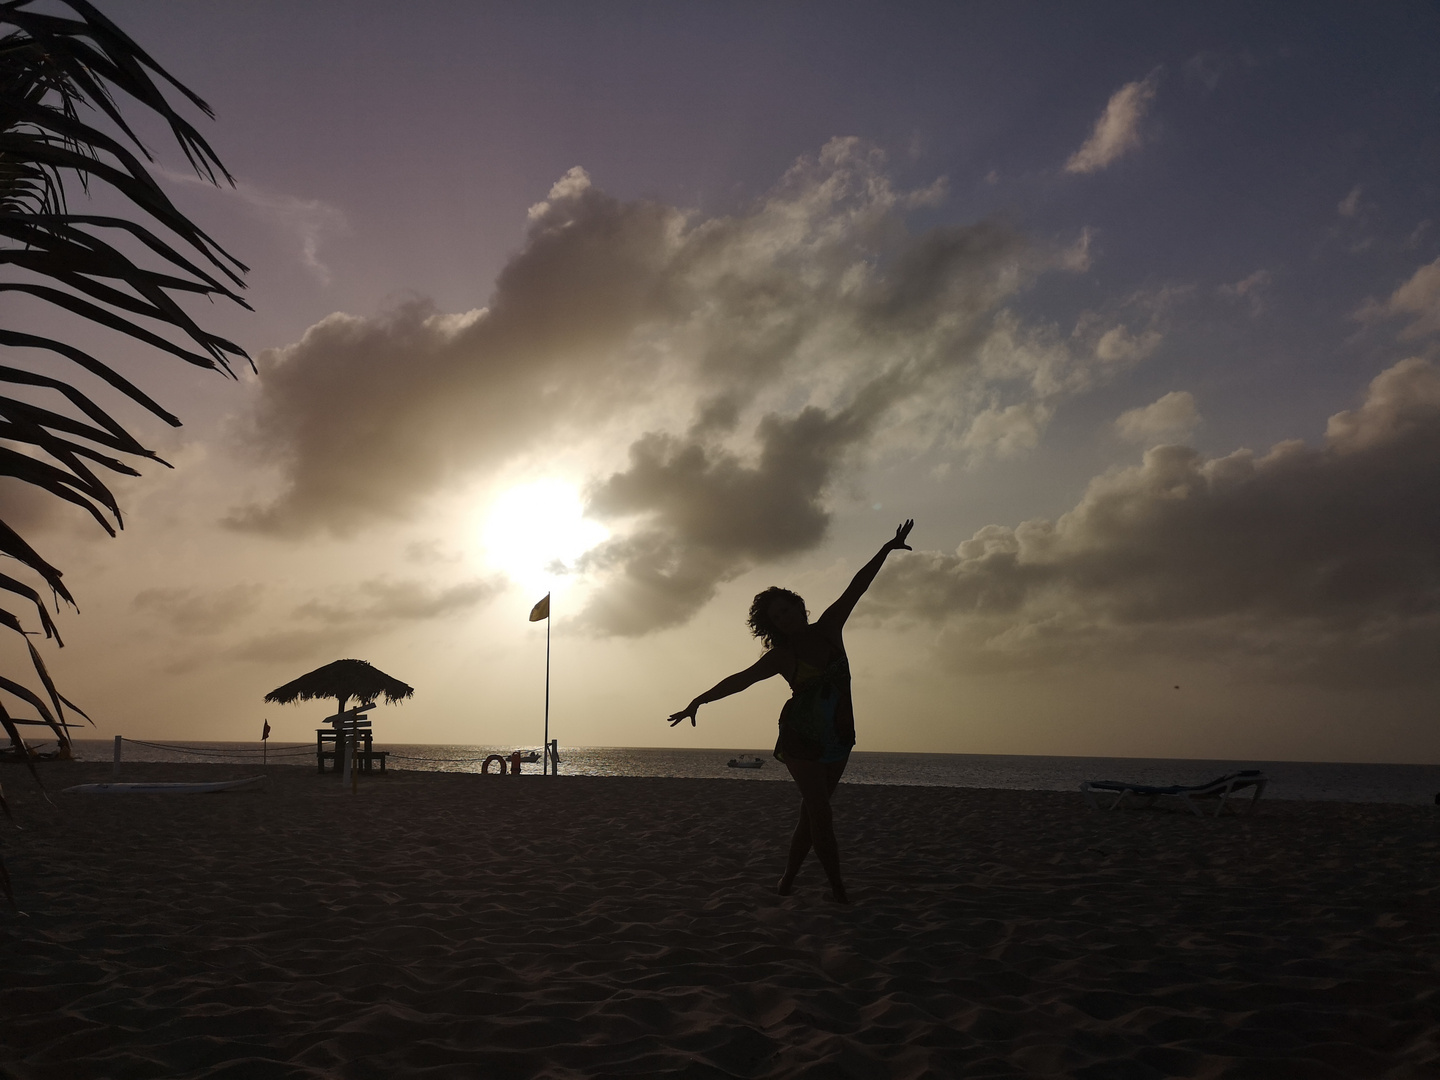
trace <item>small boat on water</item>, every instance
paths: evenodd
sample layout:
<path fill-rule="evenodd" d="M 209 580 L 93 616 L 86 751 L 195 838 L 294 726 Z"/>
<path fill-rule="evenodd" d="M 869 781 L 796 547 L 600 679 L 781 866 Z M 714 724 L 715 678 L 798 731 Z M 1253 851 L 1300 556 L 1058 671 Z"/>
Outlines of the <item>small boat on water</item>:
<path fill-rule="evenodd" d="M 533 750 L 520 753 L 520 761 L 523 763 L 537 763 L 540 759 L 540 755 L 539 751 Z"/>
<path fill-rule="evenodd" d="M 764 764 L 764 760 L 757 756 L 752 756 L 742 755 L 738 758 L 733 758 L 728 761 L 727 766 L 731 768 L 760 769 Z"/>
<path fill-rule="evenodd" d="M 66 793 L 105 794 L 191 794 L 246 790 L 264 785 L 266 778 L 262 775 L 229 781 L 184 783 L 180 782 L 125 783 L 119 782 L 84 784 L 62 789 Z"/>

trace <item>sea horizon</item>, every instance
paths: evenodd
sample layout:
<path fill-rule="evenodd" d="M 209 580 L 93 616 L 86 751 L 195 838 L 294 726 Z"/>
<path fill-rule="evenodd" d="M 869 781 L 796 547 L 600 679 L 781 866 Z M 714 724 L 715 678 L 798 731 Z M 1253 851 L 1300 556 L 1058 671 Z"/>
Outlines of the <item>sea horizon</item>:
<path fill-rule="evenodd" d="M 864 784 L 1073 791 L 1086 780 L 1112 779 L 1148 784 L 1201 783 L 1237 769 L 1258 768 L 1271 779 L 1264 797 L 1289 800 L 1431 804 L 1440 790 L 1440 764 L 1135 757 L 1087 755 L 1005 755 L 855 750 L 841 783 Z M 788 781 L 789 775 L 767 747 L 698 748 L 591 746 L 560 747 L 560 776 L 633 776 Z M 315 761 L 314 743 L 277 742 L 264 749 L 255 742 L 135 740 L 125 739 L 122 761 L 235 763 L 308 765 Z M 479 772 L 486 757 L 539 749 L 511 744 L 437 743 L 376 743 L 374 748 L 388 752 L 387 769 L 403 771 Z M 76 758 L 85 761 L 112 761 L 114 740 L 73 740 Z M 754 755 L 764 763 L 756 769 L 731 768 L 729 759 Z M 522 775 L 541 775 L 539 762 L 522 766 Z"/>

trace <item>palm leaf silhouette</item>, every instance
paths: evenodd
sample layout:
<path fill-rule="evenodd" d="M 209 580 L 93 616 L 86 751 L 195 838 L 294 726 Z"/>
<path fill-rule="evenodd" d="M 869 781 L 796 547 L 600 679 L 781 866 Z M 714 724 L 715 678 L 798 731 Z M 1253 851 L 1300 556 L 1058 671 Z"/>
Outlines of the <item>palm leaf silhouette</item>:
<path fill-rule="evenodd" d="M 0 0 L 0 292 L 24 295 L 194 365 L 234 378 L 233 361 L 250 359 L 241 347 L 200 327 L 181 304 L 182 297 L 224 298 L 249 309 L 239 294 L 247 269 L 174 206 L 146 167 L 153 159 L 127 122 L 117 100 L 120 94 L 162 118 L 195 173 L 210 183 L 235 182 L 206 141 L 171 103 L 167 89 L 213 119 L 211 107 L 173 77 L 87 0 L 62 0 L 75 17 L 34 10 L 34 0 Z M 174 427 L 181 421 L 100 358 L 63 340 L 7 326 L 0 333 L 0 474 L 85 510 L 112 536 L 124 525 L 121 510 L 105 479 L 105 474 L 139 475 L 127 458 L 165 463 L 68 378 L 37 373 L 25 361 L 33 352 L 48 353 Z M 13 716 L 0 701 L 0 724 L 16 752 L 34 767 L 21 727 L 48 728 L 68 757 L 70 713 L 90 718 L 59 693 L 17 612 L 0 605 L 0 627 L 25 636 L 39 691 L 0 673 L 0 689 L 34 709 L 35 718 Z M 76 604 L 58 569 L 0 518 L 0 551 L 50 591 L 52 603 Z M 0 596 L 24 601 L 45 637 L 63 645 L 42 591 L 19 577 L 0 572 Z M 92 184 L 122 197 L 134 213 L 128 217 L 70 212 L 75 187 L 88 197 Z M 91 113 L 114 126 L 109 132 L 87 121 Z M 149 253 L 144 265 L 127 253 L 127 248 Z"/>

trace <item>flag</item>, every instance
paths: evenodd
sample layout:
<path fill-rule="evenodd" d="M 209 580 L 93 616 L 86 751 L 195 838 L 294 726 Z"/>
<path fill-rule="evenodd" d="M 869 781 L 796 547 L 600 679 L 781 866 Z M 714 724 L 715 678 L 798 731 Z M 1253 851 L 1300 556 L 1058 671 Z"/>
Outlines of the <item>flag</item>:
<path fill-rule="evenodd" d="M 262 735 L 262 742 L 268 739 L 271 729 L 267 719 L 264 724 Z"/>
<path fill-rule="evenodd" d="M 529 615 L 529 622 L 535 622 L 545 620 L 549 618 L 550 614 L 550 595 L 548 592 L 545 597 L 534 605 Z"/>

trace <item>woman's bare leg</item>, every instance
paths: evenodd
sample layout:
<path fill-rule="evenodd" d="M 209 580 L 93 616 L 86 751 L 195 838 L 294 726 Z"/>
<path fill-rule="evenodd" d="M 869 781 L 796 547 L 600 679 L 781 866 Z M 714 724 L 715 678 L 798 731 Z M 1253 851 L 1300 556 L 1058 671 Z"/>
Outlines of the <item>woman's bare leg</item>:
<path fill-rule="evenodd" d="M 811 834 L 809 818 L 803 800 L 799 818 L 792 837 L 787 859 L 786 868 L 777 886 L 777 892 L 783 896 L 789 896 L 793 890 L 793 883 L 803 862 L 811 847 Z"/>
<path fill-rule="evenodd" d="M 848 901 L 839 866 L 838 846 L 834 833 L 830 799 L 844 771 L 847 762 L 823 763 L 802 761 L 785 763 L 801 790 L 802 802 L 800 817 L 792 838 L 785 871 L 776 889 L 781 895 L 790 895 L 796 877 L 805 857 L 813 845 L 830 882 L 835 898 L 842 903 Z"/>

